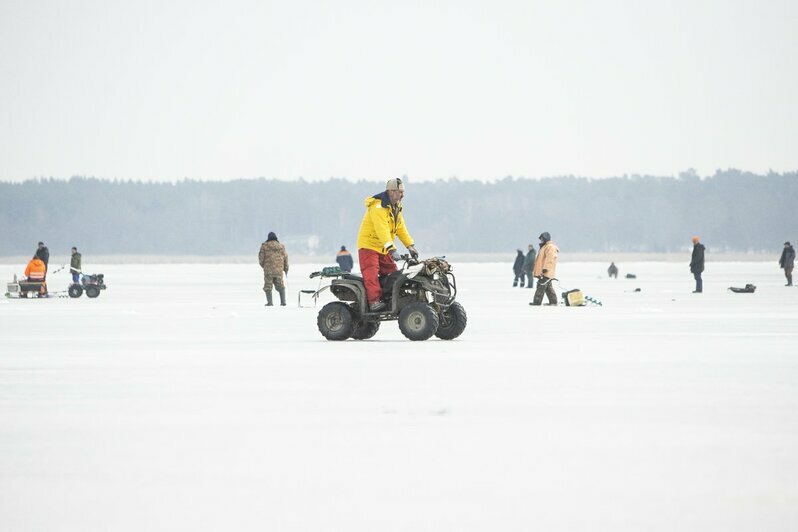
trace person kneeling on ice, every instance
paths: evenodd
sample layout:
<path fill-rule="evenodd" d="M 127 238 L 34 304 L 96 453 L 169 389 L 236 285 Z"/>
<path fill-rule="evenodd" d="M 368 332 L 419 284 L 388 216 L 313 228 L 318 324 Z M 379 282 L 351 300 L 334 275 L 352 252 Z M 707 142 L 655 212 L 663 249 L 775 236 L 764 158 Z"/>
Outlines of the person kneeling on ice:
<path fill-rule="evenodd" d="M 40 294 L 44 296 L 47 292 L 46 283 L 46 267 L 44 262 L 38 257 L 34 256 L 27 266 L 24 272 L 27 281 L 32 282 L 41 282 Z"/>
<path fill-rule="evenodd" d="M 382 291 L 379 281 L 379 276 L 387 276 L 397 270 L 396 262 L 401 259 L 393 241 L 398 236 L 413 258 L 417 258 L 419 254 L 414 246 L 414 242 L 406 227 L 402 213 L 402 200 L 405 188 L 402 178 L 394 178 L 387 182 L 385 191 L 365 199 L 366 212 L 361 223 L 357 241 L 359 262 L 370 310 L 376 312 L 385 309 L 386 303 L 382 300 Z"/>
<path fill-rule="evenodd" d="M 543 302 L 544 291 L 548 298 L 548 305 L 557 305 L 557 296 L 551 281 L 555 278 L 559 249 L 551 239 L 549 232 L 544 232 L 539 236 L 540 244 L 540 251 L 536 257 L 533 274 L 538 279 L 537 288 L 533 300 L 529 305 L 539 306 Z"/>

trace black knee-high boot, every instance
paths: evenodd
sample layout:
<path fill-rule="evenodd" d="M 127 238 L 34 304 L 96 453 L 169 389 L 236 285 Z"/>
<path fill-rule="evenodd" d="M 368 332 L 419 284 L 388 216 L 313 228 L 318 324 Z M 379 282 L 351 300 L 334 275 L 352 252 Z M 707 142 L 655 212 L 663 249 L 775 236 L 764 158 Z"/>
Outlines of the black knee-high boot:
<path fill-rule="evenodd" d="M 284 287 L 278 289 L 278 293 L 280 298 L 280 305 L 282 306 L 286 306 L 286 301 L 285 297 L 286 297 L 285 293 L 285 289 Z"/>

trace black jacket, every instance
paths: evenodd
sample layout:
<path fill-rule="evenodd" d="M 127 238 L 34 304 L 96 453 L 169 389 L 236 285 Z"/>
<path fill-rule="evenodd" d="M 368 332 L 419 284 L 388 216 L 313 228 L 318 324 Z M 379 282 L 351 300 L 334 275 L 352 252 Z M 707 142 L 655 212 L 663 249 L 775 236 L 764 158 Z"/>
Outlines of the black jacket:
<path fill-rule="evenodd" d="M 47 268 L 49 261 L 49 249 L 45 246 L 40 249 L 37 249 L 35 256 L 37 257 L 44 262 L 44 263 Z"/>
<path fill-rule="evenodd" d="M 513 266 L 513 270 L 516 275 L 520 275 L 523 271 L 523 265 L 525 257 L 522 251 L 519 250 Z"/>
<path fill-rule="evenodd" d="M 693 250 L 692 255 L 690 266 L 690 271 L 693 273 L 700 273 L 704 271 L 704 258 L 705 246 L 700 243 L 696 243 Z"/>
<path fill-rule="evenodd" d="M 779 263 L 780 267 L 784 269 L 789 269 L 794 268 L 795 251 L 792 246 L 786 246 L 783 251 Z"/>

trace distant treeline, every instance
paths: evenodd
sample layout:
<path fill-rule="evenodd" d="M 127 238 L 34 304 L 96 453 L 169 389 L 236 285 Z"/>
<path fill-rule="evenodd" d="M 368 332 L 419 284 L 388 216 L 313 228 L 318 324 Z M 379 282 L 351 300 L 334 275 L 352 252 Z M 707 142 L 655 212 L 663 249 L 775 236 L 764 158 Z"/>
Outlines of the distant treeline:
<path fill-rule="evenodd" d="M 548 231 L 564 251 L 674 252 L 690 247 L 690 236 L 700 235 L 710 251 L 778 251 L 785 240 L 798 241 L 798 173 L 758 175 L 729 170 L 702 179 L 688 171 L 677 178 L 640 176 L 600 179 L 561 177 L 536 180 L 507 178 L 493 183 L 454 180 L 408 183 L 404 202 L 406 223 L 422 252 L 507 252 L 537 241 L 539 232 Z M 224 182 L 183 181 L 171 184 L 74 177 L 68 180 L 40 179 L 17 183 L 0 183 L 0 256 L 32 254 L 38 241 L 43 240 L 54 254 L 66 254 L 72 245 L 93 254 L 228 255 L 254 253 L 272 230 L 296 253 L 330 254 L 343 244 L 355 249 L 358 228 L 364 211 L 363 199 L 382 190 L 384 183 L 337 180 L 314 182 L 259 179 Z"/>

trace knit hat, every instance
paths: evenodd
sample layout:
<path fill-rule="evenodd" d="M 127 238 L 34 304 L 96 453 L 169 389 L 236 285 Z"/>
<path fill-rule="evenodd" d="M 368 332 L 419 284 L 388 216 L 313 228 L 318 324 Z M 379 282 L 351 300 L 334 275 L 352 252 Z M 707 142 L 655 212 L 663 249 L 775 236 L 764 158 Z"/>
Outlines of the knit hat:
<path fill-rule="evenodd" d="M 692 243 L 695 244 L 699 242 L 700 240 L 698 236 L 693 236 L 692 239 Z"/>
<path fill-rule="evenodd" d="M 276 241 L 278 240 L 276 234 L 273 232 L 269 232 L 268 234 L 267 241 Z"/>
<path fill-rule="evenodd" d="M 405 187 L 402 178 L 394 178 L 387 181 L 386 186 L 386 190 L 393 190 L 404 191 Z"/>

